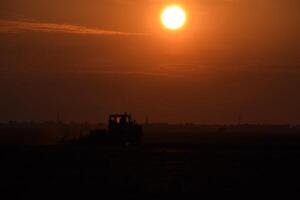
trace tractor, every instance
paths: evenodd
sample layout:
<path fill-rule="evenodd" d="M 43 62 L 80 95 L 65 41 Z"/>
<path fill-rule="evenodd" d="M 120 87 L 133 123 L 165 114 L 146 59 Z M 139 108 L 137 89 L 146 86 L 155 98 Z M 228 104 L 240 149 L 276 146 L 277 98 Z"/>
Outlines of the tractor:
<path fill-rule="evenodd" d="M 141 143 L 142 135 L 142 126 L 137 124 L 135 120 L 132 119 L 131 115 L 125 113 L 123 114 L 114 114 L 109 116 L 108 125 L 108 130 L 104 130 L 98 129 L 91 131 L 87 136 L 81 137 L 78 141 L 77 139 L 76 143 L 83 144 L 92 145 L 90 144 L 117 145 L 138 145 Z"/>

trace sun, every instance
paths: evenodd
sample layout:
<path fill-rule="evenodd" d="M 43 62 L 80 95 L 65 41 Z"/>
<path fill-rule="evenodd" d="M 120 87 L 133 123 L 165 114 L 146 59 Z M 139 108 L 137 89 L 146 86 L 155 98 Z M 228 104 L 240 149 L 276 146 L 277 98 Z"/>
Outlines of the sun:
<path fill-rule="evenodd" d="M 168 29 L 173 30 L 177 30 L 181 28 L 185 25 L 186 21 L 186 14 L 185 10 L 181 7 L 177 5 L 173 5 L 166 7 L 163 11 L 161 15 L 161 21 L 164 26 Z"/>

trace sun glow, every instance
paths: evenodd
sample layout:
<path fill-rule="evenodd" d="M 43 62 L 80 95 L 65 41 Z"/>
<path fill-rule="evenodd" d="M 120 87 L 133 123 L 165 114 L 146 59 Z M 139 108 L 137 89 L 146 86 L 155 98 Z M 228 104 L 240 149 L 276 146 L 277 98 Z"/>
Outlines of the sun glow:
<path fill-rule="evenodd" d="M 169 6 L 164 9 L 161 15 L 161 21 L 166 28 L 172 30 L 176 30 L 181 28 L 185 25 L 186 21 L 186 14 L 184 10 L 184 9 L 179 6 L 175 5 L 171 5 L 173 6 Z"/>

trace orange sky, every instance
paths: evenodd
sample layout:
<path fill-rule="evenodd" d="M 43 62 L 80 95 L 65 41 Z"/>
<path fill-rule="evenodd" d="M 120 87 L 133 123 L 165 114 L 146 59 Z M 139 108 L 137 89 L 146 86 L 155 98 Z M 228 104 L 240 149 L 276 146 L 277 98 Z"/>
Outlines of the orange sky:
<path fill-rule="evenodd" d="M 78 120 L 104 121 L 108 113 L 125 111 L 132 112 L 141 121 L 147 116 L 154 121 L 216 123 L 236 123 L 238 115 L 242 115 L 245 122 L 256 123 L 300 123 L 300 95 L 297 88 L 300 83 L 300 46 L 299 41 L 300 25 L 299 0 L 199 0 L 177 1 L 188 11 L 188 22 L 184 29 L 175 33 L 164 30 L 159 20 L 161 9 L 173 1 L 153 0 L 93 0 L 89 1 L 59 0 L 17 0 L 11 1 L 5 0 L 0 2 L 0 82 L 1 86 L 0 121 L 13 119 L 22 120 L 47 120 L 54 119 L 58 110 L 66 120 Z"/>

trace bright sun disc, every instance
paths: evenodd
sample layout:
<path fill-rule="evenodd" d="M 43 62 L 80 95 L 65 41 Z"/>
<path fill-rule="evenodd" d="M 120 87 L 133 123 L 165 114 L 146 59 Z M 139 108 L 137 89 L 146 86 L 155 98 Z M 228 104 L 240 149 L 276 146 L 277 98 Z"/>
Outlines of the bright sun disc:
<path fill-rule="evenodd" d="M 186 14 L 184 10 L 179 6 L 173 5 L 174 6 L 170 6 L 164 9 L 161 16 L 161 20 L 164 26 L 169 29 L 174 30 L 176 30 L 184 26 L 184 25 L 186 21 Z"/>

